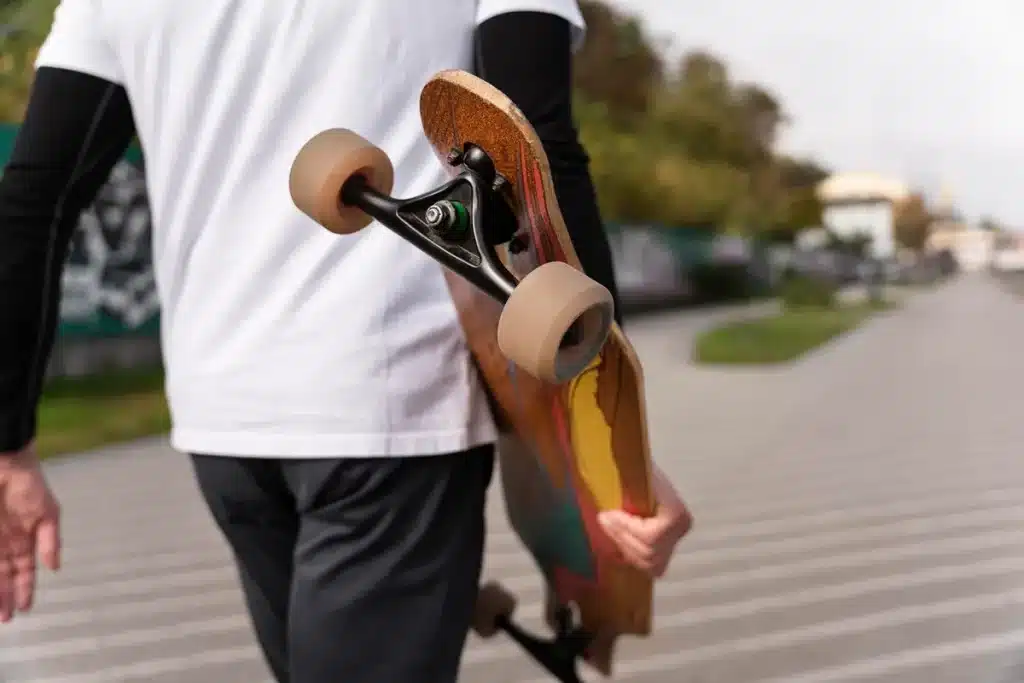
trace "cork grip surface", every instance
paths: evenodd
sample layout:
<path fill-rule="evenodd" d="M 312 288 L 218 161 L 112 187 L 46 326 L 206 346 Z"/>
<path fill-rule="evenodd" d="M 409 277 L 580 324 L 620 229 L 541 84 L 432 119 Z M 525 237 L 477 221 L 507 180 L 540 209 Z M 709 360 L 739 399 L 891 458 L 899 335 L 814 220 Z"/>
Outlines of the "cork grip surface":
<path fill-rule="evenodd" d="M 651 629 L 652 581 L 646 575 L 624 564 L 597 524 L 595 515 L 603 509 L 624 509 L 635 514 L 651 515 L 654 508 L 642 372 L 636 353 L 618 326 L 614 326 L 599 356 L 578 376 L 564 385 L 551 385 L 516 370 L 497 349 L 497 329 L 501 308 L 498 303 L 455 274 L 447 272 L 448 283 L 472 351 L 504 431 L 499 451 L 501 476 L 510 523 L 543 570 L 557 602 L 577 604 L 584 627 L 596 637 L 587 659 L 598 670 L 610 674 L 615 639 L 622 634 L 646 635 Z M 550 260 L 581 268 L 558 208 L 546 156 L 535 132 L 518 109 L 501 92 L 466 72 L 447 71 L 434 76 L 421 93 L 421 116 L 424 130 L 441 162 L 450 150 L 471 142 L 485 149 L 508 184 L 509 199 L 517 213 L 520 233 L 528 239 L 530 248 L 514 256 L 503 250 L 501 256 L 518 279 Z"/>

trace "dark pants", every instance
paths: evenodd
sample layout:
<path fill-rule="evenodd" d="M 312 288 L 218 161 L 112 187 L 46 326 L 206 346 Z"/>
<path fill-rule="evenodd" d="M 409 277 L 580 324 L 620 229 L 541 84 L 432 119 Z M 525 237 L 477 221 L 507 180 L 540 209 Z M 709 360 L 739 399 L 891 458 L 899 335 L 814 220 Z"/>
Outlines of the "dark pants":
<path fill-rule="evenodd" d="M 482 562 L 485 530 L 484 503 L 494 464 L 492 445 L 462 453 L 430 457 L 310 460 L 250 459 L 196 455 L 192 457 L 199 485 L 215 519 L 234 552 L 254 628 L 269 665 L 280 683 L 454 683 L 473 612 Z"/>

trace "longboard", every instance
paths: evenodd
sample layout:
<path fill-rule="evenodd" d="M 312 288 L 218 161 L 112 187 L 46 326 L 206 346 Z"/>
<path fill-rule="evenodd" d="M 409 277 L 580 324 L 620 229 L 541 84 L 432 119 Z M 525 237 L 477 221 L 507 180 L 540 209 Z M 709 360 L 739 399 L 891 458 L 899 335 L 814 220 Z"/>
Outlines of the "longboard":
<path fill-rule="evenodd" d="M 343 234 L 361 228 L 375 218 L 445 264 L 449 289 L 503 435 L 499 448 L 499 470 L 509 522 L 536 562 L 547 587 L 546 615 L 555 637 L 544 639 L 529 633 L 514 621 L 515 595 L 496 582 L 481 587 L 474 629 L 485 638 L 503 630 L 562 682 L 578 683 L 577 661 L 583 659 L 604 675 L 612 674 L 614 646 L 619 635 L 647 635 L 652 625 L 652 579 L 624 562 L 597 523 L 597 512 L 614 508 L 649 517 L 655 509 L 641 365 L 628 339 L 610 317 L 610 295 L 584 275 L 557 204 L 547 156 L 534 129 L 510 99 L 486 82 L 464 71 L 444 71 L 434 76 L 421 91 L 420 108 L 424 133 L 453 180 L 447 186 L 408 201 L 389 198 L 393 174 L 385 154 L 349 131 L 328 131 L 307 143 L 294 165 L 290 186 L 297 206 L 329 229 Z"/>

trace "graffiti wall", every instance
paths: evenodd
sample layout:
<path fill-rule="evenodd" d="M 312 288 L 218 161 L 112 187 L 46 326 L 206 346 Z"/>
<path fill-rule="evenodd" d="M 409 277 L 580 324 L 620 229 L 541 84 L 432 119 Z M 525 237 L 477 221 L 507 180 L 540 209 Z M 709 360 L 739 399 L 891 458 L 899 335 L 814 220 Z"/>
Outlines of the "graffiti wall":
<path fill-rule="evenodd" d="M 73 239 L 68 261 L 64 272 L 61 311 L 61 334 L 65 336 L 115 336 L 127 334 L 153 334 L 158 327 L 159 309 L 152 264 L 150 215 L 142 164 L 125 158 L 114 168 L 108 181 L 91 207 L 83 213 Z"/>
<path fill-rule="evenodd" d="M 141 155 L 134 149 L 116 165 L 93 205 L 80 216 L 78 226 L 73 235 L 69 257 L 64 271 L 58 335 L 63 338 L 106 338 L 133 335 L 153 336 L 158 332 L 159 312 L 151 256 L 151 222 Z M 17 127 L 5 126 L 0 129 L 0 154 L 5 165 L 12 147 Z"/>

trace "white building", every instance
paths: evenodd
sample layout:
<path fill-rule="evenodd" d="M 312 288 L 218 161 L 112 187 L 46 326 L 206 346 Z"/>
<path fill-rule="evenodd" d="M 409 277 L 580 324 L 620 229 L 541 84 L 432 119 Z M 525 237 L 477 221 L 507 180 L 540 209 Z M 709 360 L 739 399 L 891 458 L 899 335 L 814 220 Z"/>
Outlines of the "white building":
<path fill-rule="evenodd" d="M 948 191 L 944 190 L 941 197 L 925 248 L 926 252 L 934 254 L 947 250 L 952 254 L 963 271 L 976 271 L 984 269 L 991 265 L 995 256 L 995 233 L 969 225 L 959 219 L 954 210 L 952 199 Z"/>
<path fill-rule="evenodd" d="M 1024 272 L 1024 234 L 1016 232 L 1014 233 L 1006 233 L 996 238 L 992 259 L 992 267 L 998 271 L 1011 272 Z"/>
<path fill-rule="evenodd" d="M 834 175 L 821 182 L 817 189 L 817 195 L 823 206 L 823 222 L 826 228 L 841 238 L 847 239 L 860 235 L 867 235 L 871 240 L 871 254 L 877 258 L 888 259 L 896 255 L 894 232 L 895 205 L 907 199 L 910 193 L 909 188 L 900 182 L 870 173 L 844 173 Z"/>

